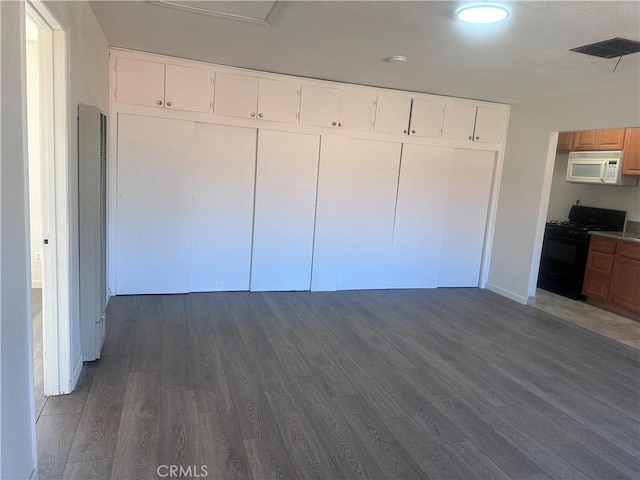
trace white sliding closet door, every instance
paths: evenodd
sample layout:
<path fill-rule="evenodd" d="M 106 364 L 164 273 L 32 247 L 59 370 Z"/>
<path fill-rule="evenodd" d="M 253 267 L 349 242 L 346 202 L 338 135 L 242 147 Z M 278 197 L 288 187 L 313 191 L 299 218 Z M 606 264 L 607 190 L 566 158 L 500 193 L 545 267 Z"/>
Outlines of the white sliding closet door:
<path fill-rule="evenodd" d="M 251 278 L 251 290 L 256 291 L 310 290 L 319 150 L 320 137 L 316 135 L 260 130 L 258 137 L 258 146 L 254 230 Z"/>
<path fill-rule="evenodd" d="M 451 186 L 446 214 L 446 222 L 440 268 L 439 287 L 478 287 L 479 277 L 483 251 L 488 211 L 495 161 L 495 152 L 456 149 L 454 153 Z"/>
<path fill-rule="evenodd" d="M 117 223 L 116 262 L 116 294 L 169 293 L 189 292 L 190 287 L 194 122 L 118 114 Z"/>
<path fill-rule="evenodd" d="M 438 283 L 449 192 L 454 150 L 451 148 L 403 144 L 393 241 L 390 283 L 390 288 L 436 288 Z"/>
<path fill-rule="evenodd" d="M 251 261 L 257 130 L 253 129 L 212 124 L 195 123 L 195 134 L 192 248 L 191 267 L 191 291 L 228 291 L 249 290 Z"/>
<path fill-rule="evenodd" d="M 389 287 L 390 264 L 394 218 L 401 151 L 401 143 L 396 143 L 351 139 L 343 163 L 340 189 L 342 193 L 342 212 L 339 220 L 340 228 L 341 257 L 336 289 L 380 289 Z"/>

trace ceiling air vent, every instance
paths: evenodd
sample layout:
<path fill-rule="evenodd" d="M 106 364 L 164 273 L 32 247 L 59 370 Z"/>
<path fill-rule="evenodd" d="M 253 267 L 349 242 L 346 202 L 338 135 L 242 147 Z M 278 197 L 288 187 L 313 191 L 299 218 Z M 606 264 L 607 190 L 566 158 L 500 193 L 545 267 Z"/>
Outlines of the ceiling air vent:
<path fill-rule="evenodd" d="M 569 50 L 591 56 L 595 56 L 608 59 L 615 58 L 634 53 L 640 52 L 640 42 L 617 37 L 612 39 L 607 40 L 588 45 L 577 47 Z"/>

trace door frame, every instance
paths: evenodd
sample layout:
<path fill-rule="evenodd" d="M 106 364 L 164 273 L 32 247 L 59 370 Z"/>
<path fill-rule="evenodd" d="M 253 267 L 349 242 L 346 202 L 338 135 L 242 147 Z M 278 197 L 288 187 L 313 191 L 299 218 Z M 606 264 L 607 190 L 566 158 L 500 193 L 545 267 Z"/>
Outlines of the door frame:
<path fill-rule="evenodd" d="M 73 367 L 71 363 L 71 318 L 70 225 L 69 180 L 67 102 L 67 36 L 66 31 L 41 0 L 28 0 L 26 4 L 26 13 L 39 27 L 40 107 L 41 161 L 42 182 L 43 286 L 43 350 L 44 394 L 48 396 L 70 393 L 72 389 Z"/>

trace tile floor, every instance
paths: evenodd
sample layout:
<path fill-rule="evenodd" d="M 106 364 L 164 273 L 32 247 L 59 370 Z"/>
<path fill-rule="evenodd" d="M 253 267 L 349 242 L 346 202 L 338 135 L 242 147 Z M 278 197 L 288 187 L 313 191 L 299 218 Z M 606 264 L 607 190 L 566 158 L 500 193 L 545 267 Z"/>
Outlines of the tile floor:
<path fill-rule="evenodd" d="M 640 350 L 640 323 L 633 320 L 599 308 L 582 301 L 577 301 L 537 288 L 536 297 L 536 303 L 534 307 L 607 337 Z"/>

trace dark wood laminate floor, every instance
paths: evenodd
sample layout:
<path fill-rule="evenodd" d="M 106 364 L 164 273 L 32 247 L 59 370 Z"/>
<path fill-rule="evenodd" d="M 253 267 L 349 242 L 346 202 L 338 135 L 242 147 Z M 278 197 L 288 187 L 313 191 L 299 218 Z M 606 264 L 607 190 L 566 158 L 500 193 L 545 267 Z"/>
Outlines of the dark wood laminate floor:
<path fill-rule="evenodd" d="M 130 479 L 157 478 L 160 465 L 180 465 L 196 478 L 204 464 L 209 478 L 392 479 L 637 479 L 640 475 L 640 396 L 638 351 L 550 315 L 478 289 L 334 292 L 328 293 L 221 293 L 115 297 L 110 302 L 108 335 L 101 360 L 85 364 L 79 389 L 70 396 L 48 399 L 38 420 L 40 478 L 97 478 Z"/>

